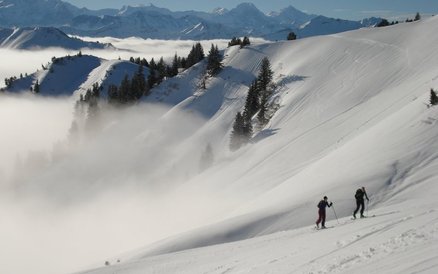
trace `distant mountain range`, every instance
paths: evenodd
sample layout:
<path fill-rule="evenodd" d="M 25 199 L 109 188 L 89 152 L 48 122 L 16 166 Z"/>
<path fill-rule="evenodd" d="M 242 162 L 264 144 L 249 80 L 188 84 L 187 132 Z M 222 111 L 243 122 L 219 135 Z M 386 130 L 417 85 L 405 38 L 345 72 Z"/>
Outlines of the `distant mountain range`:
<path fill-rule="evenodd" d="M 60 0 L 0 0 L 0 26 L 8 28 L 15 27 L 24 27 L 47 26 L 59 28 L 69 34 L 94 37 L 109 36 L 123 38 L 134 36 L 145 38 L 162 39 L 192 39 L 196 40 L 221 38 L 228 39 L 234 36 L 243 36 L 262 37 L 272 40 L 284 40 L 289 31 L 294 31 L 300 38 L 317 35 L 330 34 L 374 25 L 379 22 L 380 18 L 374 18 L 361 21 L 348 21 L 307 14 L 298 10 L 291 6 L 283 9 L 279 12 L 263 13 L 252 3 L 243 3 L 230 10 L 218 8 L 211 12 L 185 11 L 174 12 L 164 8 L 160 8 L 153 5 L 136 7 L 126 6 L 120 9 L 106 9 L 93 11 L 85 8 L 80 8 Z"/>

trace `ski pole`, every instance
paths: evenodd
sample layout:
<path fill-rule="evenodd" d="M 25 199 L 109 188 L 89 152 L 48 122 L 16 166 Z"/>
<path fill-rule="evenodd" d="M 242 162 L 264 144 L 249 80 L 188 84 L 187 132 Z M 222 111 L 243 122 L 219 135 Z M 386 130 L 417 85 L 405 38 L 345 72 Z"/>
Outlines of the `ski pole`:
<path fill-rule="evenodd" d="M 334 214 L 336 218 L 338 225 L 339 223 L 339 221 L 335 210 L 333 204 L 331 206 L 334 212 Z"/>
<path fill-rule="evenodd" d="M 369 217 L 369 199 L 367 199 L 367 217 Z"/>

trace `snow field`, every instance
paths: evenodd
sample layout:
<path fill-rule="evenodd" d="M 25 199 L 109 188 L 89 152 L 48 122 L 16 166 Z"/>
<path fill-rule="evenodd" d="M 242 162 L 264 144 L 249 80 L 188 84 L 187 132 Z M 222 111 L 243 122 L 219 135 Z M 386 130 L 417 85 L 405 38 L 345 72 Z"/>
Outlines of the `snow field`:
<path fill-rule="evenodd" d="M 352 221 L 348 218 L 341 218 L 339 226 L 334 219 L 328 222 L 328 229 L 317 231 L 308 226 L 290 231 L 283 231 L 268 235 L 242 241 L 189 250 L 145 258 L 131 262 L 113 265 L 105 269 L 93 270 L 84 273 L 180 273 L 378 273 L 404 273 L 416 270 L 427 273 L 429 267 L 437 267 L 432 263 L 438 254 L 429 251 L 437 251 L 438 231 L 437 221 L 438 215 L 436 210 L 431 210 L 419 213 L 414 210 L 414 215 L 410 215 L 410 211 L 373 211 L 377 216 Z M 428 251 L 425 258 L 420 250 Z M 389 206 L 383 210 L 393 210 Z M 388 265 L 396 266 L 391 269 Z"/>
<path fill-rule="evenodd" d="M 177 108 L 201 110 L 202 115 L 210 119 L 193 137 L 202 139 L 211 131 L 218 141 L 215 146 L 224 148 L 235 112 L 242 110 L 248 86 L 257 73 L 259 61 L 265 56 L 269 57 L 282 93 L 277 96 L 281 106 L 269 124 L 250 145 L 235 153 L 230 153 L 218 148 L 218 163 L 212 168 L 189 181 L 183 188 L 197 187 L 201 189 L 214 188 L 218 197 L 241 197 L 241 203 L 233 204 L 233 210 L 219 218 L 217 223 L 172 237 L 144 249 L 117 270 L 163 273 L 316 273 L 342 272 L 367 273 L 382 269 L 391 273 L 408 272 L 414 270 L 433 271 L 438 267 L 428 262 L 434 257 L 417 255 L 420 245 L 427 250 L 436 250 L 436 188 L 433 183 L 436 174 L 433 170 L 437 163 L 436 144 L 437 130 L 433 125 L 438 114 L 437 109 L 426 107 L 430 88 L 437 86 L 436 49 L 437 37 L 432 34 L 438 20 L 433 18 L 419 22 L 378 29 L 366 29 L 334 35 L 256 46 L 245 49 L 228 49 L 224 71 L 213 81 L 205 93 L 194 97 L 186 93 L 187 99 L 179 96 Z M 316 233 L 309 233 L 309 224 L 314 223 L 317 202 L 324 194 L 333 200 L 342 225 Z M 348 219 L 354 209 L 353 193 L 359 186 L 366 186 L 371 198 L 371 210 L 376 212 L 377 217 L 349 223 Z M 230 100 L 223 100 L 220 108 L 203 109 L 206 103 L 216 100 L 212 94 L 221 92 Z M 242 84 L 239 89 L 226 89 L 222 80 Z M 390 267 L 411 254 L 419 256 L 394 268 Z M 285 233 L 292 240 L 275 240 L 271 238 Z M 272 240 L 269 245 L 252 245 L 267 238 Z M 179 81 L 183 83 L 193 78 L 182 75 Z M 172 104 L 173 96 L 160 100 Z M 111 273 L 103 269 L 91 273 Z M 415 37 L 409 37 L 408 33 L 416 33 Z M 366 264 L 368 272 L 361 270 Z M 240 252 L 232 252 L 238 246 Z"/>

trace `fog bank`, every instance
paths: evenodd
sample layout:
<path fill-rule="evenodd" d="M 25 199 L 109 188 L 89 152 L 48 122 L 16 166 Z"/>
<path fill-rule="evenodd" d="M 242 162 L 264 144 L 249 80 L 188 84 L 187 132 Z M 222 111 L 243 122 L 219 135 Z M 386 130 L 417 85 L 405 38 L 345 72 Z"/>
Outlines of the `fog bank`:
<path fill-rule="evenodd" d="M 0 254 L 5 262 L 0 265 L 0 273 L 42 273 L 46 274 L 68 273 L 92 266 L 101 266 L 107 258 L 158 240 L 211 222 L 231 204 L 229 200 L 217 197 L 212 190 L 183 187 L 187 180 L 196 181 L 196 176 L 201 172 L 200 165 L 202 154 L 209 140 L 205 140 L 195 134 L 205 121 L 196 115 L 172 111 L 163 106 L 139 105 L 124 109 L 114 109 L 100 103 L 98 115 L 91 121 L 86 109 L 75 108 L 72 100 L 64 98 L 52 99 L 26 95 L 20 96 L 1 95 L 0 100 L 0 122 L 2 133 L 0 162 L 3 172 L 11 175 L 0 186 L 0 212 L 4 221 L 0 228 Z M 72 129 L 73 120 L 77 125 L 76 130 Z"/>

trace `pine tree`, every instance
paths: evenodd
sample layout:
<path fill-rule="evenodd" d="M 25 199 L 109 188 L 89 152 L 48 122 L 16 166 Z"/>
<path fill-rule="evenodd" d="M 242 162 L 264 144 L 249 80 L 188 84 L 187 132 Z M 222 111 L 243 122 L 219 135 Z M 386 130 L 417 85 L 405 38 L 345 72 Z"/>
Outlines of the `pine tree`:
<path fill-rule="evenodd" d="M 243 41 L 241 43 L 241 48 L 245 47 L 246 46 L 251 44 L 249 39 L 246 35 L 243 39 Z"/>
<path fill-rule="evenodd" d="M 143 66 L 139 65 L 137 72 L 134 75 L 131 82 L 131 90 L 132 96 L 131 94 L 130 99 L 135 101 L 138 100 L 145 94 L 146 90 L 146 86 L 147 86 L 145 78 L 143 71 Z"/>
<path fill-rule="evenodd" d="M 127 74 L 125 76 L 121 83 L 119 90 L 119 102 L 123 104 L 127 103 L 129 99 L 129 95 L 131 87 L 131 84 Z"/>
<path fill-rule="evenodd" d="M 86 125 L 87 129 L 95 129 L 96 124 L 97 122 L 99 110 L 98 103 L 98 98 L 92 95 L 88 100 L 88 105 L 87 118 Z"/>
<path fill-rule="evenodd" d="M 149 73 L 148 78 L 147 80 L 149 89 L 153 88 L 156 83 L 157 83 L 156 76 L 156 71 L 152 69 L 150 69 Z"/>
<path fill-rule="evenodd" d="M 297 38 L 296 34 L 294 32 L 290 32 L 287 37 L 287 40 L 296 40 Z"/>
<path fill-rule="evenodd" d="M 259 110 L 260 106 L 259 100 L 260 92 L 258 89 L 257 85 L 257 81 L 255 81 L 250 85 L 246 101 L 244 111 L 244 115 L 245 115 L 252 118 L 257 111 Z"/>
<path fill-rule="evenodd" d="M 250 117 L 247 113 L 244 113 L 243 116 L 244 124 L 243 131 L 244 141 L 245 143 L 249 141 L 251 139 L 253 132 L 252 119 L 251 115 Z"/>
<path fill-rule="evenodd" d="M 191 50 L 188 55 L 186 60 L 186 64 L 185 68 L 190 68 L 192 66 L 196 63 L 195 60 L 195 45 L 193 45 Z"/>
<path fill-rule="evenodd" d="M 268 86 L 271 82 L 273 78 L 273 71 L 272 71 L 269 59 L 266 56 L 262 61 L 261 68 L 257 80 L 258 78 L 258 81 L 259 87 L 261 91 L 267 91 Z"/>
<path fill-rule="evenodd" d="M 187 61 L 185 57 L 181 57 L 180 61 L 179 62 L 179 67 L 182 68 L 186 68 L 187 66 Z"/>
<path fill-rule="evenodd" d="M 205 58 L 205 56 L 203 48 L 201 44 L 201 43 L 197 42 L 199 43 L 196 43 L 195 47 L 196 51 L 196 63 L 200 61 Z"/>
<path fill-rule="evenodd" d="M 218 49 L 217 44 L 215 47 L 212 43 L 211 48 L 208 56 L 207 67 L 207 73 L 211 76 L 217 75 L 221 70 L 223 66 L 222 65 L 221 60 L 222 62 L 222 57 Z"/>
<path fill-rule="evenodd" d="M 185 68 L 189 68 L 197 63 L 203 59 L 204 59 L 205 56 L 204 51 L 201 44 L 199 42 L 192 46 L 192 49 L 189 54 L 186 61 L 186 65 Z"/>
<path fill-rule="evenodd" d="M 149 63 L 149 68 L 152 70 L 156 70 L 157 68 L 157 66 L 154 60 L 154 59 L 153 57 Z"/>
<path fill-rule="evenodd" d="M 115 85 L 109 85 L 108 90 L 108 102 L 111 104 L 119 104 L 120 102 L 119 98 L 119 94 L 118 87 Z"/>
<path fill-rule="evenodd" d="M 266 117 L 267 105 L 267 97 L 265 93 L 264 95 L 262 95 L 260 106 L 260 109 L 257 116 L 258 121 L 260 126 L 263 126 L 267 124 L 268 120 Z"/>
<path fill-rule="evenodd" d="M 430 95 L 430 105 L 432 105 L 433 106 L 438 104 L 438 97 L 436 92 L 432 89 L 431 88 Z"/>
<path fill-rule="evenodd" d="M 418 11 L 415 16 L 414 21 L 418 21 L 422 18 L 421 17 L 419 13 Z"/>
<path fill-rule="evenodd" d="M 40 92 L 40 85 L 38 79 L 37 80 L 34 86 L 33 91 L 35 94 L 41 93 Z"/>
<path fill-rule="evenodd" d="M 100 94 L 101 88 L 98 83 L 94 83 L 92 86 L 92 96 L 96 98 L 100 98 Z"/>
<path fill-rule="evenodd" d="M 149 65 L 148 61 L 144 58 L 140 61 L 140 65 L 144 66 L 145 67 L 149 67 Z"/>
<path fill-rule="evenodd" d="M 169 76 L 173 77 L 177 75 L 178 73 L 178 71 L 179 63 L 177 54 L 175 52 L 174 58 L 172 62 L 172 66 L 171 67 Z"/>
<path fill-rule="evenodd" d="M 165 62 L 164 61 L 163 57 L 161 57 L 157 65 L 157 73 L 158 71 L 157 83 L 160 84 L 167 75 L 166 66 Z"/>
<path fill-rule="evenodd" d="M 233 126 L 233 130 L 231 134 L 230 145 L 230 149 L 233 151 L 239 149 L 244 142 L 244 119 L 241 113 L 239 111 L 236 115 L 235 120 Z"/>

